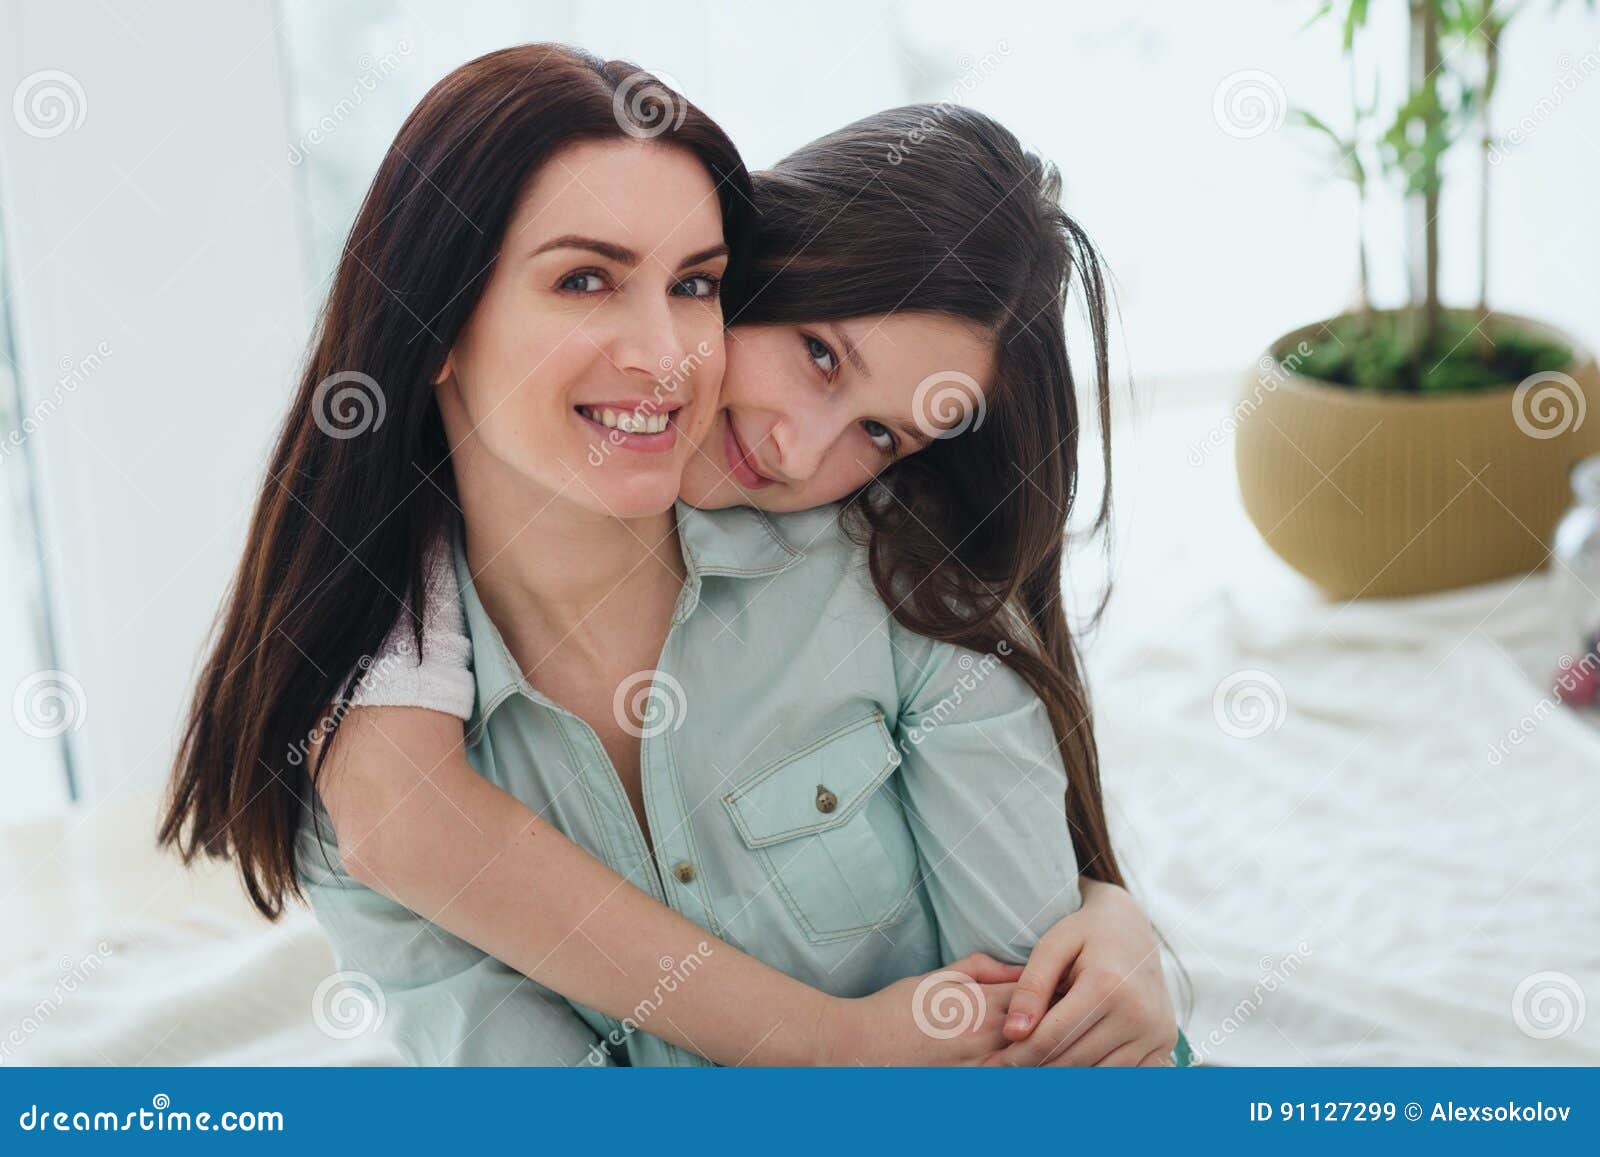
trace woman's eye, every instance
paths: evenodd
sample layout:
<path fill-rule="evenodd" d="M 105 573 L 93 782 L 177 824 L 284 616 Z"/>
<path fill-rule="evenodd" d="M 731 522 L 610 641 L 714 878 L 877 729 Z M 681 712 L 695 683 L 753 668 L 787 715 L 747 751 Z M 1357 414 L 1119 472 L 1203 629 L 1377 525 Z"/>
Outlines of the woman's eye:
<path fill-rule="evenodd" d="M 719 294 L 720 279 L 707 275 L 696 275 L 679 281 L 674 288 L 676 295 L 705 299 L 714 298 Z"/>
<path fill-rule="evenodd" d="M 808 353 L 824 373 L 831 375 L 837 367 L 837 360 L 831 348 L 825 343 L 811 335 L 802 335 Z"/>
<path fill-rule="evenodd" d="M 870 419 L 862 421 L 862 427 L 870 439 L 877 448 L 886 453 L 892 455 L 896 447 L 896 440 L 892 431 L 881 423 Z"/>
<path fill-rule="evenodd" d="M 605 279 L 596 271 L 581 271 L 569 275 L 560 282 L 559 289 L 565 292 L 582 293 L 595 293 L 605 288 Z"/>

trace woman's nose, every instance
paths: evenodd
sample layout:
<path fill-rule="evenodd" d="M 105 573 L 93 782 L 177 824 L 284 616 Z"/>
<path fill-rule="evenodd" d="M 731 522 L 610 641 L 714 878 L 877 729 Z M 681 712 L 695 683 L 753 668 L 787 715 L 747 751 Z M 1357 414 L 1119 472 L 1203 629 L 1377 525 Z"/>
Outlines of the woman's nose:
<path fill-rule="evenodd" d="M 614 359 L 619 369 L 658 377 L 670 371 L 687 352 L 669 301 L 664 297 L 658 300 L 643 301 L 637 309 L 629 311 L 615 346 Z"/>

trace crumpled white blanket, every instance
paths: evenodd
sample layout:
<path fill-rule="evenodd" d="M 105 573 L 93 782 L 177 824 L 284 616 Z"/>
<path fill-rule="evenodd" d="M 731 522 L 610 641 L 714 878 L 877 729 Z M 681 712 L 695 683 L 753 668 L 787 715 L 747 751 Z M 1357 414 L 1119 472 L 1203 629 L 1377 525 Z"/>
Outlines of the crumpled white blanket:
<path fill-rule="evenodd" d="M 1545 574 L 1425 598 L 1331 605 L 1292 585 L 1250 593 L 1202 584 L 1145 619 L 1139 632 L 1091 652 L 1103 773 L 1115 834 L 1139 893 L 1193 981 L 1194 1012 L 1185 1025 L 1198 1052 L 1218 1064 L 1600 1064 L 1600 726 L 1550 697 L 1555 642 Z"/>

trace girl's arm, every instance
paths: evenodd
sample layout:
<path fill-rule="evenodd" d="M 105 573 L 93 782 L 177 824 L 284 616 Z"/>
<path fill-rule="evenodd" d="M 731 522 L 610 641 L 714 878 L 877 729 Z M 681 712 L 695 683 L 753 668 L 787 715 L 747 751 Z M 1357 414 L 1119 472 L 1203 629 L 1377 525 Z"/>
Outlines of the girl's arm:
<path fill-rule="evenodd" d="M 349 711 L 317 783 L 332 823 L 343 868 L 347 874 L 567 998 L 620 1019 L 639 1020 L 641 1007 L 648 1007 L 648 1032 L 722 1064 L 976 1064 L 1005 1046 L 1001 1028 L 1019 969 L 975 954 L 954 966 L 985 986 L 986 1017 L 973 1031 L 951 1040 L 934 1040 L 918 1028 L 913 1015 L 915 976 L 862 999 L 833 998 L 753 959 L 639 890 L 472 768 L 465 757 L 460 719 L 419 708 L 362 707 Z M 696 961 L 687 979 L 664 992 L 668 961 Z M 414 935 L 394 952 L 425 955 L 434 949 L 426 936 Z M 427 976 L 432 962 L 422 961 L 414 972 Z"/>

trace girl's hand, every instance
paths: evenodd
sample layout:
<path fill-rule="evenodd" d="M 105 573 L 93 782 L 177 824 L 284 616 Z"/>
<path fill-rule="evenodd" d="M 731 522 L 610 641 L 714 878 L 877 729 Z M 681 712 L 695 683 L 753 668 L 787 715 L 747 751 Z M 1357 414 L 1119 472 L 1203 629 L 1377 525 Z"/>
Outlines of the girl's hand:
<path fill-rule="evenodd" d="M 1023 966 L 1004 964 L 982 953 L 974 953 L 946 968 L 925 975 L 908 977 L 866 997 L 831 1000 L 819 1035 L 822 1043 L 818 1064 L 832 1066 L 871 1065 L 977 1065 L 1008 1047 L 1002 1029 Z"/>
<path fill-rule="evenodd" d="M 1017 983 L 1003 1031 L 1014 1043 L 986 1063 L 1010 1065 L 1166 1065 L 1177 1040 L 1176 1018 L 1161 967 L 1158 942 L 1144 912 L 1124 889 L 1104 882 L 1084 880 L 1082 909 L 1056 923 L 1040 940 Z M 1061 990 L 1066 994 L 1051 1008 L 1051 1002 Z"/>

